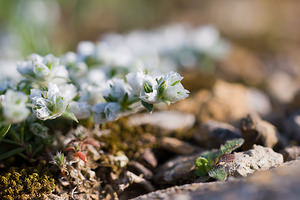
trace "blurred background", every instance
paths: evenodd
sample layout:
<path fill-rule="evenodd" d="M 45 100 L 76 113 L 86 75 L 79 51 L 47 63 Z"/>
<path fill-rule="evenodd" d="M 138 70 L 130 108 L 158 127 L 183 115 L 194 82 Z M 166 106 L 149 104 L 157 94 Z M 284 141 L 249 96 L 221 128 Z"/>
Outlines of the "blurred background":
<path fill-rule="evenodd" d="M 174 23 L 185 23 L 195 26 L 207 24 L 212 24 L 220 31 L 221 35 L 231 43 L 232 51 L 228 57 L 221 62 L 216 72 L 223 78 L 230 81 L 241 82 L 247 85 L 256 86 L 268 90 L 272 97 L 282 102 L 289 102 L 298 89 L 300 73 L 300 21 L 300 1 L 294 0 L 245 0 L 241 1 L 235 0 L 146 0 L 45 0 L 0 0 L 0 68 L 9 66 L 9 60 L 21 59 L 33 52 L 41 54 L 53 53 L 58 56 L 70 50 L 74 51 L 79 41 L 86 40 L 97 41 L 102 34 L 111 32 L 124 33 L 137 29 L 148 30 Z"/>

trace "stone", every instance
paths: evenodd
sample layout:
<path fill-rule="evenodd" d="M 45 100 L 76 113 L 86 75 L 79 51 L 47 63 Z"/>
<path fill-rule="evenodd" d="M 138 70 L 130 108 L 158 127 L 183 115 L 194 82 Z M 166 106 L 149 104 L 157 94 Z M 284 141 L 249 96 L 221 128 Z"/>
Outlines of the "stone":
<path fill-rule="evenodd" d="M 208 148 L 217 148 L 222 144 L 223 144 L 228 140 L 239 138 L 241 138 L 241 134 L 239 130 L 233 126 L 227 123 L 219 122 L 211 120 L 207 122 L 200 125 L 199 130 L 198 128 L 194 135 L 194 139 L 202 146 L 204 146 Z"/>
<path fill-rule="evenodd" d="M 195 176 L 193 170 L 194 164 L 194 160 L 200 156 L 202 154 L 198 153 L 188 156 L 178 156 L 168 161 L 162 165 L 158 167 L 158 168 L 154 177 L 154 182 L 159 185 L 173 185 L 192 181 Z"/>
<path fill-rule="evenodd" d="M 283 155 L 285 163 L 286 161 L 297 160 L 295 159 L 299 158 L 300 154 L 300 147 L 298 146 L 294 146 L 290 147 L 287 147 L 282 150 L 281 153 Z"/>
<path fill-rule="evenodd" d="M 258 115 L 254 114 L 250 114 L 241 120 L 241 129 L 242 135 L 245 140 L 243 147 L 244 150 L 248 150 L 248 149 L 252 148 L 253 144 L 257 144 L 272 148 L 279 142 L 278 136 L 279 134 L 275 126 L 274 126 L 270 123 L 261 119 Z"/>
<path fill-rule="evenodd" d="M 254 145 L 254 148 L 244 152 L 234 153 L 235 157 L 234 161 L 232 162 L 227 162 L 220 164 L 220 167 L 224 168 L 227 173 L 229 176 L 240 177 L 244 177 L 255 172 L 255 171 L 262 170 L 266 170 L 281 165 L 283 162 L 283 157 L 281 154 L 274 152 L 271 148 L 263 147 L 258 145 Z"/>
<path fill-rule="evenodd" d="M 151 170 L 150 170 L 140 163 L 135 161 L 130 161 L 127 165 L 128 170 L 133 172 L 134 173 L 138 175 L 142 174 L 145 179 L 151 179 L 153 176 L 153 174 Z"/>
<path fill-rule="evenodd" d="M 300 160 L 295 160 L 282 164 L 280 167 L 265 171 L 258 172 L 248 178 L 240 179 L 230 179 L 225 182 L 220 182 L 198 183 L 188 184 L 180 186 L 176 186 L 161 190 L 158 190 L 145 195 L 142 195 L 133 199 L 134 200 L 174 200 L 189 200 L 193 199 L 214 200 L 218 199 L 219 200 L 238 200 L 242 199 L 246 200 L 261 199 L 270 199 L 274 200 L 289 199 L 298 199 L 300 195 L 299 185 L 300 183 Z"/>
<path fill-rule="evenodd" d="M 229 83 L 224 81 L 218 80 L 214 85 L 211 91 L 207 90 L 201 90 L 189 98 L 178 103 L 173 106 L 174 109 L 180 111 L 185 112 L 189 112 L 197 115 L 197 120 L 202 123 L 212 120 L 226 122 L 235 122 L 249 113 L 257 113 L 263 115 L 270 113 L 271 109 L 271 104 L 269 99 L 267 95 L 258 90 L 254 88 L 248 88 L 243 85 L 234 83 Z"/>
<path fill-rule="evenodd" d="M 289 139 L 296 140 L 298 142 L 300 142 L 300 111 L 297 111 L 287 117 L 284 122 L 284 132 L 287 137 L 289 137 Z"/>
<path fill-rule="evenodd" d="M 159 146 L 164 149 L 173 153 L 180 154 L 190 154 L 194 153 L 197 149 L 195 147 L 188 143 L 183 141 L 176 138 L 168 137 L 162 137 L 159 141 Z"/>
<path fill-rule="evenodd" d="M 161 129 L 169 131 L 173 131 L 191 129 L 194 125 L 196 120 L 195 116 L 191 114 L 179 112 L 177 111 L 161 111 L 159 112 L 155 112 L 151 114 L 148 113 L 144 114 L 138 114 L 134 115 L 129 118 L 129 122 L 131 125 L 138 126 L 146 124 L 161 128 Z"/>
<path fill-rule="evenodd" d="M 151 149 L 148 148 L 144 150 L 141 155 L 139 159 L 140 162 L 147 167 L 151 169 L 156 168 L 157 166 L 157 160 L 154 154 Z"/>

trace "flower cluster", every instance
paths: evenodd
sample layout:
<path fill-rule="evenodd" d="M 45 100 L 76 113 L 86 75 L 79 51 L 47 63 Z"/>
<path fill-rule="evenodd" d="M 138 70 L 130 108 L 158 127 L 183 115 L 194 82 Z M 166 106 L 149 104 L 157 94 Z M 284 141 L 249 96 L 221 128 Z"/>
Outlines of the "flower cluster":
<path fill-rule="evenodd" d="M 89 42 L 84 42 L 79 44 L 77 53 L 69 52 L 59 58 L 52 55 L 41 56 L 36 54 L 29 55 L 28 59 L 17 64 L 17 70 L 21 76 L 21 80 L 15 81 L 13 85 L 6 81 L 1 84 L 0 109 L 1 113 L 0 118 L 0 125 L 19 123 L 30 117 L 33 122 L 30 130 L 37 130 L 44 129 L 43 125 L 38 126 L 38 120 L 42 121 L 55 119 L 61 116 L 70 118 L 77 121 L 79 119 L 93 119 L 94 123 L 99 124 L 108 121 L 112 121 L 123 115 L 135 112 L 144 107 L 151 113 L 154 105 L 163 102 L 169 104 L 183 99 L 187 97 L 189 92 L 185 90 L 181 83 L 182 78 L 177 72 L 170 72 L 165 74 L 156 70 L 152 70 L 144 68 L 147 64 L 137 58 L 135 62 L 122 62 L 127 59 L 121 56 L 118 61 L 118 52 L 110 51 L 110 47 L 104 48 L 106 42 L 100 45 L 95 45 Z M 114 70 L 112 65 L 126 65 L 123 71 Z M 99 60 L 96 62 L 94 58 L 100 56 L 107 59 L 100 64 Z"/>
<path fill-rule="evenodd" d="M 155 30 L 145 31 L 134 31 L 124 35 L 118 34 L 108 34 L 104 36 L 95 44 L 91 42 L 87 41 L 82 42 L 78 45 L 77 52 L 82 60 L 88 60 L 88 64 L 96 64 L 106 66 L 111 66 L 106 70 L 125 71 L 132 71 L 132 67 L 154 70 L 164 72 L 174 70 L 174 71 L 181 67 L 193 67 L 199 63 L 203 62 L 207 59 L 218 60 L 226 56 L 230 49 L 229 43 L 225 40 L 221 38 L 219 32 L 214 26 L 208 25 L 196 28 L 193 28 L 186 25 L 176 24 L 160 28 Z"/>

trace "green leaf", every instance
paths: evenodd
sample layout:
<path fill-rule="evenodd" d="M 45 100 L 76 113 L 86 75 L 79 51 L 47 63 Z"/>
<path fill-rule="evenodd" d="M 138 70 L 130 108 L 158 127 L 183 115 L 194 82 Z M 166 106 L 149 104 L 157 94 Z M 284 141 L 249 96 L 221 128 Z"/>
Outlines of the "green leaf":
<path fill-rule="evenodd" d="M 153 109 L 153 104 L 149 104 L 149 103 L 142 101 L 141 100 L 142 105 L 146 108 L 148 112 L 152 113 Z"/>
<path fill-rule="evenodd" d="M 197 158 L 194 162 L 195 167 L 196 171 L 197 172 L 195 172 L 197 176 L 207 176 L 208 172 L 211 168 L 207 159 L 203 157 L 201 157 Z"/>
<path fill-rule="evenodd" d="M 0 127 L 0 140 L 7 134 L 11 126 L 11 124 L 7 125 L 6 125 L 2 127 Z"/>
<path fill-rule="evenodd" d="M 73 114 L 69 109 L 66 109 L 64 113 L 62 115 L 63 117 L 73 120 L 78 123 L 79 123 L 79 122 L 75 115 L 74 116 L 74 112 Z"/>
<path fill-rule="evenodd" d="M 206 158 L 208 162 L 211 167 L 215 165 L 215 159 L 217 152 L 217 150 L 210 150 L 212 151 L 207 151 L 201 154 L 201 158 L 202 157 Z"/>
<path fill-rule="evenodd" d="M 209 176 L 215 179 L 223 181 L 226 180 L 227 176 L 227 175 L 224 169 L 220 168 L 214 168 L 208 172 Z"/>
<path fill-rule="evenodd" d="M 20 148 L 17 148 L 7 152 L 0 155 L 0 160 L 1 160 L 5 159 L 14 155 L 22 152 L 23 150 L 24 152 L 24 148 L 22 147 L 18 147 Z"/>
<path fill-rule="evenodd" d="M 179 82 L 180 84 L 180 80 L 179 80 L 175 81 L 175 82 L 170 85 L 173 86 L 174 86 L 178 84 Z"/>
<path fill-rule="evenodd" d="M 217 159 L 224 154 L 229 153 L 230 153 L 241 146 L 242 146 L 243 142 L 244 144 L 244 139 L 241 138 L 241 139 L 228 140 L 223 146 L 222 144 L 216 156 L 216 160 Z"/>

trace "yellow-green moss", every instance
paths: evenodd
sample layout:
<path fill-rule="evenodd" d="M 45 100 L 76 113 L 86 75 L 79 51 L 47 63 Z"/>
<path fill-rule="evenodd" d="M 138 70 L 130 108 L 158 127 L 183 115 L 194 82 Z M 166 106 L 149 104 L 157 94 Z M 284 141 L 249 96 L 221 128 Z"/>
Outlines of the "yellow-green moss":
<path fill-rule="evenodd" d="M 50 177 L 49 173 L 45 168 L 45 166 L 40 165 L 35 168 L 23 168 L 25 169 L 11 168 L 7 173 L 0 175 L 0 200 L 17 200 L 38 199 L 43 199 L 43 195 L 50 194 L 54 190 L 55 186 L 54 179 Z"/>
<path fill-rule="evenodd" d="M 136 158 L 141 151 L 142 150 L 146 148 L 153 147 L 153 143 L 149 142 L 145 136 L 146 131 L 145 128 L 140 127 L 136 127 L 129 125 L 127 120 L 126 118 L 122 118 L 114 122 L 107 123 L 102 126 L 102 129 L 106 129 L 110 130 L 110 134 L 104 135 L 99 138 L 99 140 L 105 143 L 104 149 L 108 152 L 114 155 L 119 152 L 124 152 L 127 157 L 131 159 L 132 159 Z"/>

